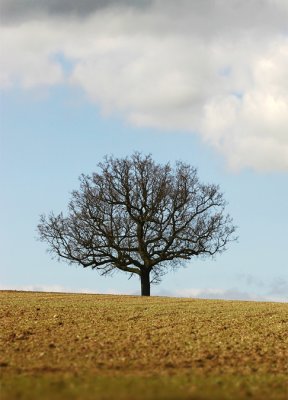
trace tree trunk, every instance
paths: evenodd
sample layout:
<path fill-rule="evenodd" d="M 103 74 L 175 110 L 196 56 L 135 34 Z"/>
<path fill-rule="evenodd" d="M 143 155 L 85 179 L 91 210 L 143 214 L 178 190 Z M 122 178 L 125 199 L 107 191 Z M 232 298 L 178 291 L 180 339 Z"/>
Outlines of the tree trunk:
<path fill-rule="evenodd" d="M 146 271 L 141 271 L 141 296 L 150 296 L 150 273 Z"/>

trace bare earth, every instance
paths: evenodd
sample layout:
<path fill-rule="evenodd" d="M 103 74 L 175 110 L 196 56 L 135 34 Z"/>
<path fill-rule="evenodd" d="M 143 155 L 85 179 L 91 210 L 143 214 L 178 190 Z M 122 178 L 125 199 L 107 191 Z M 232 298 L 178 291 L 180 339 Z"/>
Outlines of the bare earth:
<path fill-rule="evenodd" d="M 45 399 L 150 400 L 226 399 L 288 400 L 288 303 L 276 303 L 202 300 L 157 297 L 143 298 L 134 296 L 71 294 L 0 291 L 1 334 L 0 345 L 1 400 L 14 399 Z"/>

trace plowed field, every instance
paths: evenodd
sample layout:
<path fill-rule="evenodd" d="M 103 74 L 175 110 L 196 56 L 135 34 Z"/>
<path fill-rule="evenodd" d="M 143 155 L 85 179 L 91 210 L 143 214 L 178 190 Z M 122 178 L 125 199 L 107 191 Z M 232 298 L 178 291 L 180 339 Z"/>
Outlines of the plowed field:
<path fill-rule="evenodd" d="M 169 399 L 173 400 L 204 399 L 235 399 L 288 400 L 288 303 L 274 303 L 201 300 L 157 297 L 145 298 L 130 296 L 46 293 L 0 291 L 1 328 L 0 353 L 1 400 L 14 399 L 47 399 L 148 400 Z"/>

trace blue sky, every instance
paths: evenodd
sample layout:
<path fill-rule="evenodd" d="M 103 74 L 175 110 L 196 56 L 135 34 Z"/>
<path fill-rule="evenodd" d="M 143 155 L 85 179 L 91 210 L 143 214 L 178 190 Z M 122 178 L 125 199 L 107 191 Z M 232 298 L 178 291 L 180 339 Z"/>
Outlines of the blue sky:
<path fill-rule="evenodd" d="M 187 29 L 169 24 L 175 12 L 172 2 L 161 15 L 161 1 L 144 2 L 137 10 L 123 2 L 121 8 L 115 8 L 113 0 L 108 8 L 88 6 L 89 16 L 77 15 L 78 9 L 57 10 L 45 8 L 30 16 L 28 7 L 21 16 L 2 0 L 1 5 L 7 20 L 2 25 L 1 53 L 5 58 L 2 69 L 1 100 L 0 178 L 2 191 L 0 200 L 1 244 L 0 289 L 83 291 L 99 293 L 139 293 L 139 280 L 119 273 L 110 278 L 101 277 L 95 272 L 52 260 L 43 243 L 37 241 L 36 227 L 41 213 L 65 211 L 70 192 L 78 187 L 78 176 L 82 173 L 91 173 L 107 153 L 125 157 L 136 150 L 152 154 L 156 162 L 183 160 L 197 166 L 200 180 L 219 184 L 229 204 L 227 208 L 238 228 L 239 240 L 214 260 L 192 260 L 187 266 L 165 276 L 161 284 L 152 288 L 152 294 L 194 297 L 288 301 L 288 274 L 286 253 L 288 237 L 288 147 L 287 120 L 288 94 L 285 87 L 288 45 L 282 18 L 286 3 L 279 1 L 267 33 L 265 18 L 272 17 L 269 0 L 258 27 L 244 21 L 247 10 L 238 10 L 238 28 L 228 22 L 234 10 L 227 2 L 226 17 L 214 6 L 215 27 L 205 27 L 205 23 L 190 31 L 191 20 L 186 19 Z M 194 12 L 201 20 L 212 3 L 207 0 L 205 9 L 191 10 L 191 3 L 183 1 L 178 17 Z M 231 35 L 239 53 L 246 56 L 245 62 L 230 51 Z M 255 48 L 245 40 L 247 32 L 258 41 Z M 110 21 L 109 27 L 101 30 L 102 21 Z M 187 54 L 187 48 L 194 50 L 194 58 Z M 68 10 L 71 19 L 64 18 Z M 67 38 L 66 27 L 71 37 Z"/>

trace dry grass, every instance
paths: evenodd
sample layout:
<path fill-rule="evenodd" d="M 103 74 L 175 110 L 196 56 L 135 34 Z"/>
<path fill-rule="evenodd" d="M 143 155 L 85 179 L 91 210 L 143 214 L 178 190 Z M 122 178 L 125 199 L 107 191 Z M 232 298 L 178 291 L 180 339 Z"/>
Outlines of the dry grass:
<path fill-rule="evenodd" d="M 0 295 L 1 307 L 1 348 L 0 359 L 3 399 L 59 398 L 82 399 L 109 399 L 217 399 L 231 398 L 286 399 L 287 394 L 288 350 L 288 304 L 183 299 L 154 297 L 148 298 L 128 296 L 36 293 L 1 291 Z"/>

